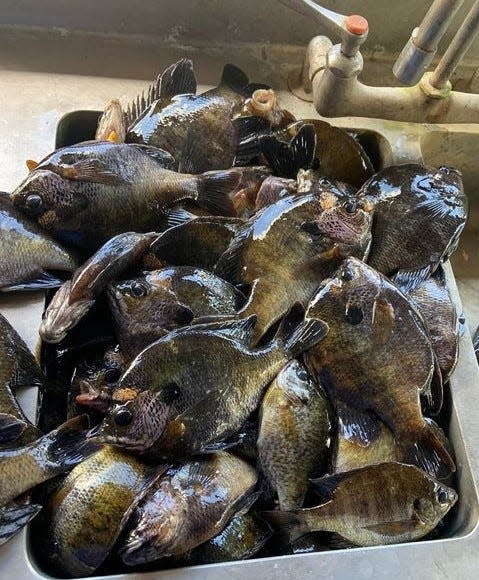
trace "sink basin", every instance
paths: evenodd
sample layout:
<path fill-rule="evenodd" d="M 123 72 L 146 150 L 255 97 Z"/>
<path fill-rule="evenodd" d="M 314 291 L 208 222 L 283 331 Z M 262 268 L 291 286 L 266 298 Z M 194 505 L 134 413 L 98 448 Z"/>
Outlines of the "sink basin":
<path fill-rule="evenodd" d="M 291 24 L 286 19 L 290 14 L 270 0 L 263 3 L 256 19 L 254 37 L 263 39 L 253 43 L 248 35 L 248 20 L 237 6 L 234 12 L 240 23 L 236 29 L 228 23 L 222 2 L 191 2 L 193 17 L 189 14 L 185 25 L 177 6 L 187 6 L 183 0 L 173 4 L 178 23 L 165 30 L 151 1 L 145 2 L 145 12 L 130 18 L 119 13 L 126 2 L 118 1 L 118 13 L 101 12 L 103 21 L 97 21 L 94 3 L 86 2 L 93 16 L 80 15 L 80 29 L 72 33 L 72 16 L 64 3 L 48 0 L 48 9 L 40 15 L 33 2 L 29 28 L 13 2 L 11 9 L 16 20 L 0 39 L 0 49 L 6 45 L 11 49 L 4 62 L 0 59 L 0 89 L 2 96 L 2 139 L 0 143 L 0 190 L 9 191 L 26 176 L 25 159 L 42 159 L 59 143 L 75 136 L 90 135 L 97 114 L 112 97 L 120 97 L 125 104 L 147 85 L 147 79 L 179 57 L 191 55 L 200 81 L 209 85 L 217 80 L 225 61 L 231 60 L 245 68 L 252 79 L 270 82 L 280 90 L 282 105 L 304 119 L 318 117 L 312 105 L 295 97 L 287 90 L 286 81 L 289 69 L 302 61 L 303 48 L 312 35 L 310 30 L 302 31 L 301 20 L 292 15 Z M 461 339 L 458 365 L 450 381 L 451 396 L 446 409 L 448 431 L 457 459 L 457 482 L 460 498 L 440 539 L 385 547 L 364 548 L 268 558 L 139 574 L 133 577 L 170 578 L 193 580 L 260 577 L 269 580 L 320 577 L 347 580 L 354 574 L 359 580 L 387 576 L 391 578 L 474 578 L 479 568 L 479 507 L 478 488 L 479 464 L 479 425 L 476 412 L 479 378 L 470 335 L 467 329 Z M 471 218 L 453 262 L 462 296 L 462 304 L 450 264 L 445 267 L 449 287 L 459 311 L 465 310 L 472 328 L 479 318 L 471 288 L 479 287 L 479 261 L 474 250 L 477 246 L 479 201 L 474 198 L 478 172 L 479 128 L 464 126 L 418 125 L 363 118 L 326 119 L 336 125 L 357 132 L 378 169 L 391 163 L 420 162 L 435 165 L 448 164 L 462 169 L 471 204 Z M 32 555 L 30 547 L 33 540 L 25 531 L 0 548 L 0 571 L 20 580 L 47 577 Z M 3 297 L 0 293 L 0 308 L 34 348 L 43 305 L 43 295 Z M 371 60 L 370 77 L 389 78 L 390 63 L 385 59 Z M 211 34 L 197 39 L 195 18 L 200 18 L 204 12 Z M 410 26 L 405 19 L 390 18 L 403 27 L 400 38 L 396 30 L 394 38 L 400 43 L 410 34 Z M 28 392 L 21 402 L 33 415 L 36 402 L 35 393 Z M 286 40 L 290 31 L 298 43 L 305 36 L 301 46 L 290 46 Z M 419 1 L 407 0 L 405 9 L 418 10 Z M 258 19 L 268 18 L 268 30 L 262 34 Z M 363 4 L 373 15 L 377 2 L 368 0 Z M 229 41 L 222 45 L 216 44 L 216 30 Z M 137 36 L 120 35 L 122 27 L 130 27 Z M 142 21 L 150 32 L 148 38 L 141 35 Z M 257 4 L 248 0 L 244 9 L 256 10 Z M 57 28 L 50 30 L 44 26 L 53 19 Z M 347 3 L 343 1 L 335 8 L 347 11 Z M 156 22 L 159 36 L 156 43 L 153 37 Z M 376 42 L 388 36 L 381 31 Z M 114 28 L 106 32 L 101 23 Z M 110 2 L 101 2 L 103 11 Z M 282 20 L 280 29 L 274 24 Z M 42 56 L 35 60 L 35 51 Z"/>

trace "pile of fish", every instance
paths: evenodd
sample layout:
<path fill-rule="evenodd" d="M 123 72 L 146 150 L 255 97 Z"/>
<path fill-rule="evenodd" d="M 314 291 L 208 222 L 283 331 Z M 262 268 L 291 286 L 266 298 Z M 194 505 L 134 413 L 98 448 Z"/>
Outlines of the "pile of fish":
<path fill-rule="evenodd" d="M 454 488 L 455 457 L 445 432 L 448 414 L 442 403 L 458 356 L 458 321 L 441 266 L 456 248 L 467 217 L 467 201 L 458 170 L 406 164 L 375 171 L 357 136 L 318 120 L 299 120 L 281 107 L 276 93 L 267 86 L 252 83 L 240 69 L 227 64 L 218 87 L 197 95 L 192 61 L 184 59 L 168 68 L 126 111 L 115 99 L 100 118 L 95 140 L 63 146 L 38 163 L 28 160 L 29 176 L 11 193 L 0 196 L 1 282 L 2 290 L 46 289 L 47 303 L 39 331 L 42 339 L 41 368 L 8 321 L 0 317 L 0 538 L 5 542 L 33 518 L 32 551 L 51 574 L 76 576 L 212 562 L 353 546 L 374 546 L 434 537 L 458 497 Z M 18 387 L 37 386 L 40 394 L 37 427 L 26 418 L 14 397 Z"/>

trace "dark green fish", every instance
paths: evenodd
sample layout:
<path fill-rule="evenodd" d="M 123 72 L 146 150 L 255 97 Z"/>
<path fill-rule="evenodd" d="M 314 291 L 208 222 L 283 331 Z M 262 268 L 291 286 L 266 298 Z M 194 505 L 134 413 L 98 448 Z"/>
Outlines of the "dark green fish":
<path fill-rule="evenodd" d="M 88 421 L 84 415 L 73 419 L 65 423 L 57 429 L 24 446 L 0 451 L 0 471 L 2 483 L 0 491 L 0 506 L 4 505 L 35 486 L 69 469 L 91 454 L 93 448 L 92 444 L 85 444 Z"/>
<path fill-rule="evenodd" d="M 23 387 L 34 387 L 43 388 L 45 378 L 33 355 L 19 335 L 6 319 L 0 313 L 0 446 L 14 444 L 18 446 L 25 445 L 33 441 L 39 436 L 40 432 L 28 419 L 24 414 L 15 397 L 16 389 Z"/>
<path fill-rule="evenodd" d="M 416 467 L 398 463 L 389 462 L 377 464 L 343 473 L 327 476 L 313 481 L 315 488 L 325 496 L 326 502 L 315 507 L 289 512 L 268 512 L 268 517 L 280 526 L 286 526 L 292 533 L 293 537 L 298 537 L 312 531 L 323 531 L 334 532 L 356 545 L 365 546 L 374 546 L 413 541 L 423 537 L 435 528 L 457 500 L 456 492 L 425 473 Z"/>
<path fill-rule="evenodd" d="M 106 243 L 74 273 L 72 279 L 65 282 L 55 294 L 44 313 L 39 332 L 42 339 L 47 342 L 52 343 L 60 342 L 66 335 L 85 315 L 91 308 L 98 297 L 112 280 L 116 279 L 124 272 L 137 263 L 158 235 L 154 233 L 142 234 L 128 232 L 114 237 Z"/>
<path fill-rule="evenodd" d="M 303 321 L 292 331 L 289 317 L 283 323 L 273 341 L 259 349 L 252 350 L 246 346 L 246 341 L 214 330 L 195 330 L 194 326 L 174 331 L 145 349 L 132 363 L 122 378 L 114 395 L 115 400 L 124 401 L 130 399 L 127 403 L 114 407 L 104 421 L 96 435 L 97 440 L 137 451 L 145 451 L 162 456 L 189 455 L 219 444 L 238 431 L 248 417 L 258 406 L 263 392 L 285 363 L 321 339 L 325 331 L 325 325 L 319 320 Z M 235 324 L 241 329 L 248 321 L 241 321 Z"/>
<path fill-rule="evenodd" d="M 234 161 L 243 155 L 242 142 L 247 141 L 246 152 L 251 158 L 257 150 L 251 141 L 256 135 L 269 129 L 268 120 L 258 116 L 237 117 L 242 113 L 246 101 L 259 86 L 250 84 L 245 74 L 234 65 L 226 65 L 219 86 L 196 96 L 196 82 L 191 61 L 183 59 L 166 70 L 158 80 L 154 89 L 149 91 L 147 98 L 137 106 L 133 106 L 127 114 L 129 126 L 126 137 L 127 142 L 139 143 L 163 149 L 170 152 L 175 158 L 177 171 L 197 174 L 212 170 L 226 169 L 232 167 Z"/>
<path fill-rule="evenodd" d="M 183 174 L 173 171 L 174 159 L 166 151 L 143 145 L 91 141 L 59 149 L 44 159 L 36 167 L 12 194 L 13 203 L 59 240 L 86 250 L 95 250 L 112 237 L 128 231 L 145 232 L 154 231 L 167 214 L 168 210 L 183 200 L 190 200 L 214 213 L 234 215 L 234 208 L 230 196 L 241 179 L 241 169 L 195 175 Z"/>
<path fill-rule="evenodd" d="M 152 246 L 152 250 L 158 258 L 172 265 L 193 266 L 212 271 L 221 256 L 225 252 L 234 236 L 243 222 L 240 218 L 213 216 L 204 216 L 169 229 L 158 238 Z"/>
<path fill-rule="evenodd" d="M 0 246 L 0 260 L 2 267 L 0 274 L 0 289 L 7 289 L 11 287 L 15 289 L 44 289 L 61 285 L 61 280 L 49 272 L 55 271 L 72 272 L 77 266 L 76 258 L 29 219 L 15 208 L 8 194 L 0 192 L 0 233 L 2 242 Z"/>
<path fill-rule="evenodd" d="M 241 512 L 233 517 L 230 522 L 221 533 L 191 551 L 185 558 L 188 565 L 194 565 L 212 563 L 244 560 L 252 557 L 259 552 L 273 535 L 271 527 L 255 513 L 250 511 L 246 513 Z"/>
<path fill-rule="evenodd" d="M 328 411 L 329 403 L 322 389 L 314 383 L 304 367 L 299 361 L 293 360 L 283 368 L 267 390 L 262 400 L 260 414 L 260 429 L 257 443 L 259 464 L 272 487 L 277 491 L 281 510 L 290 510 L 302 507 L 311 476 L 318 475 L 326 466 L 325 462 L 329 454 L 328 441 L 331 428 Z"/>
<path fill-rule="evenodd" d="M 371 214 L 349 201 L 344 204 L 338 203 L 331 207 L 324 208 L 320 199 L 314 195 L 286 197 L 258 212 L 240 228 L 214 270 L 218 275 L 235 284 L 246 284 L 251 286 L 249 299 L 237 316 L 244 319 L 255 313 L 258 319 L 255 329 L 254 342 L 258 341 L 271 326 L 282 317 L 295 302 L 300 302 L 305 306 L 312 297 L 321 281 L 333 272 L 345 256 L 352 255 L 363 258 L 367 255 L 371 239 L 370 234 Z"/>
<path fill-rule="evenodd" d="M 48 505 L 49 519 L 47 529 L 49 548 L 47 552 L 50 561 L 60 573 L 76 577 L 89 576 L 98 568 L 108 555 L 126 523 L 135 503 L 150 481 L 152 470 L 132 456 L 107 446 L 101 449 L 75 468 L 51 497 Z M 160 474 L 162 468 L 156 468 Z"/>
<path fill-rule="evenodd" d="M 299 132 L 304 125 L 312 125 L 315 131 L 316 143 L 317 173 L 328 179 L 341 181 L 352 185 L 358 188 L 362 186 L 364 182 L 372 176 L 374 169 L 368 156 L 359 142 L 345 130 L 318 119 L 304 119 L 287 126 L 280 135 L 284 138 L 293 137 Z"/>
<path fill-rule="evenodd" d="M 114 319 L 117 336 L 123 353 L 130 360 L 146 347 L 175 328 L 189 324 L 193 319 L 203 315 L 224 314 L 233 314 L 244 301 L 244 297 L 234 286 L 205 270 L 188 266 L 177 266 L 145 273 L 140 277 L 112 284 L 109 291 L 109 299 Z"/>
<path fill-rule="evenodd" d="M 413 290 L 433 273 L 440 263 L 448 258 L 458 245 L 460 235 L 465 225 L 468 213 L 468 201 L 463 188 L 462 178 L 459 171 L 445 167 L 436 168 L 413 164 L 387 167 L 376 174 L 362 186 L 358 194 L 374 207 L 373 241 L 368 261 L 371 266 L 387 276 L 391 277 L 400 288 L 407 291 Z"/>
<path fill-rule="evenodd" d="M 168 470 L 164 476 L 156 480 L 136 508 L 129 525 L 129 533 L 125 543 L 120 552 L 123 561 L 129 565 L 143 564 L 167 556 L 184 554 L 221 532 L 235 513 L 248 507 L 257 498 L 252 493 L 257 481 L 256 472 L 248 463 L 226 452 L 222 452 L 203 457 L 186 463 L 180 467 Z"/>
<path fill-rule="evenodd" d="M 431 338 L 432 343 L 442 375 L 444 383 L 453 372 L 457 361 L 459 342 L 459 322 L 456 308 L 451 299 L 446 283 L 445 275 L 442 267 L 438 267 L 435 273 L 409 294 L 424 319 Z"/>
<path fill-rule="evenodd" d="M 421 410 L 420 395 L 426 396 L 431 409 L 438 413 L 442 403 L 442 385 L 439 377 L 435 377 L 435 359 L 430 339 L 423 320 L 410 300 L 385 277 L 355 258 L 347 258 L 332 278 L 323 284 L 308 308 L 307 317 L 319 318 L 329 326 L 329 331 L 320 347 L 309 350 L 305 356 L 306 367 L 324 387 L 344 426 L 367 443 L 376 431 L 377 422 L 369 423 L 365 410 L 384 421 L 393 433 L 401 461 L 417 463 L 427 469 L 427 464 L 443 462 L 450 471 L 455 471 L 454 462 L 435 431 L 426 423 Z"/>

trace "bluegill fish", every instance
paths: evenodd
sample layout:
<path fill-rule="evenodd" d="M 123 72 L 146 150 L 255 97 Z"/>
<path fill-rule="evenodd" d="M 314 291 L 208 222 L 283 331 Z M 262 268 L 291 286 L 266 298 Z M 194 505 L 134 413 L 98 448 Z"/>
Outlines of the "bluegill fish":
<path fill-rule="evenodd" d="M 312 531 L 327 531 L 337 533 L 355 545 L 371 546 L 412 541 L 423 537 L 435 528 L 457 500 L 457 495 L 454 490 L 442 484 L 416 467 L 392 462 L 386 462 L 314 480 L 314 485 L 326 498 L 325 502 L 315 507 L 289 512 L 268 512 L 269 519 L 290 529 L 294 538 Z"/>
<path fill-rule="evenodd" d="M 171 265 L 200 267 L 212 271 L 219 259 L 226 250 L 243 222 L 241 218 L 214 216 L 203 216 L 198 218 L 168 229 L 153 243 L 152 250 L 157 257 Z"/>
<path fill-rule="evenodd" d="M 289 318 L 283 324 L 274 340 L 262 348 L 253 350 L 247 346 L 247 336 L 242 341 L 231 335 L 231 329 L 225 334 L 213 328 L 199 330 L 192 326 L 172 332 L 151 345 L 138 355 L 123 376 L 114 395 L 115 401 L 129 401 L 112 408 L 95 435 L 98 441 L 106 442 L 139 452 L 147 452 L 161 456 L 183 456 L 198 452 L 219 444 L 238 431 L 248 417 L 257 407 L 265 389 L 286 362 L 320 340 L 326 331 L 325 324 L 316 320 L 302 322 L 292 331 Z M 247 321 L 241 321 L 235 324 L 242 329 Z M 251 334 L 251 327 L 246 331 Z"/>
<path fill-rule="evenodd" d="M 376 430 L 376 424 L 368 422 L 368 415 L 363 411 L 369 411 L 386 423 L 393 433 L 402 462 L 414 461 L 426 467 L 428 463 L 441 463 L 451 471 L 455 470 L 454 462 L 435 431 L 425 421 L 422 413 L 420 397 L 425 395 L 434 411 L 438 412 L 442 403 L 442 384 L 439 376 L 435 377 L 435 357 L 425 323 L 409 299 L 385 277 L 355 258 L 347 258 L 332 278 L 324 283 L 309 306 L 306 316 L 323 320 L 331 329 L 320 348 L 314 348 L 305 353 L 306 366 L 325 388 L 345 427 L 367 442 Z"/>
<path fill-rule="evenodd" d="M 330 433 L 329 404 L 322 388 L 315 384 L 302 364 L 294 359 L 284 367 L 266 391 L 261 404 L 259 437 L 257 442 L 259 465 L 266 475 L 272 487 L 277 491 L 280 509 L 289 510 L 302 507 L 309 484 L 309 479 L 325 468 L 329 450 L 327 444 Z"/>
<path fill-rule="evenodd" d="M 246 284 L 251 286 L 249 300 L 236 316 L 244 319 L 255 313 L 258 318 L 253 339 L 257 342 L 264 334 L 296 301 L 306 306 L 322 280 L 332 273 L 346 256 L 354 255 L 360 258 L 367 256 L 370 244 L 371 214 L 352 203 L 337 203 L 331 207 L 324 207 L 320 199 L 313 195 L 285 197 L 259 211 L 240 228 L 215 268 L 217 274 L 235 284 Z"/>
<path fill-rule="evenodd" d="M 361 187 L 358 195 L 374 206 L 373 242 L 368 262 L 372 267 L 392 278 L 401 289 L 411 291 L 432 274 L 441 262 L 447 259 L 456 248 L 468 214 L 468 201 L 463 188 L 462 178 L 459 171 L 445 167 L 436 168 L 413 164 L 406 164 L 386 168 L 377 173 Z"/>
<path fill-rule="evenodd" d="M 183 200 L 190 200 L 214 213 L 234 215 L 234 208 L 229 195 L 241 181 L 240 169 L 196 175 L 183 174 L 173 171 L 174 158 L 165 151 L 143 145 L 91 141 L 59 149 L 44 159 L 13 192 L 12 199 L 15 206 L 34 219 L 40 226 L 65 243 L 77 246 L 85 250 L 95 250 L 112 237 L 128 231 L 145 232 L 154 231 L 170 209 Z"/>
<path fill-rule="evenodd" d="M 44 289 L 59 286 L 62 281 L 51 272 L 60 271 L 67 273 L 72 272 L 77 266 L 77 260 L 75 256 L 53 239 L 36 224 L 16 209 L 7 193 L 0 193 L 0 233 L 2 241 L 0 245 L 0 261 L 2 265 L 0 276 L 0 289 Z"/>
<path fill-rule="evenodd" d="M 255 497 L 251 495 L 258 479 L 255 470 L 244 461 L 226 452 L 222 452 L 194 459 L 178 467 L 169 470 L 153 484 L 137 507 L 129 525 L 129 533 L 125 543 L 120 552 L 124 562 L 129 565 L 151 562 L 165 556 L 184 554 L 222 531 L 235 512 L 249 506 Z"/>
<path fill-rule="evenodd" d="M 198 174 L 206 171 L 230 168 L 238 157 L 242 155 L 242 142 L 249 142 L 246 151 L 250 157 L 254 155 L 256 149 L 248 140 L 269 129 L 269 122 L 260 116 L 241 116 L 245 102 L 260 85 L 249 84 L 247 76 L 239 69 L 231 64 L 225 66 L 219 86 L 196 96 L 196 82 L 191 61 L 183 59 L 168 68 L 159 78 L 155 86 L 150 89 L 145 100 L 131 107 L 127 119 L 129 125 L 125 141 L 154 146 L 170 152 L 175 158 L 177 171 Z"/>
<path fill-rule="evenodd" d="M 74 469 L 51 497 L 47 507 L 48 517 L 46 528 L 47 534 L 47 552 L 49 560 L 64 574 L 79 577 L 91 575 L 110 553 L 132 510 L 149 483 L 155 471 L 159 474 L 165 468 L 159 467 L 153 470 L 135 458 L 110 447 L 104 447 L 80 464 Z"/>
<path fill-rule="evenodd" d="M 115 324 L 117 336 L 124 354 L 131 360 L 144 348 L 173 329 L 191 323 L 194 318 L 204 315 L 234 313 L 244 301 L 244 296 L 234 286 L 205 270 L 188 266 L 175 266 L 145 273 L 140 277 L 111 284 L 108 294 Z"/>

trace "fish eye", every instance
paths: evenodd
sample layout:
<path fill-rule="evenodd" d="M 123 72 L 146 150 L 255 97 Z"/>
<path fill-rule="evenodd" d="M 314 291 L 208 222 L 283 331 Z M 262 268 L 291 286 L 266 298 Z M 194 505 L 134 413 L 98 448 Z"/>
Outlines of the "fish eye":
<path fill-rule="evenodd" d="M 193 312 L 190 309 L 186 308 L 180 308 L 176 314 L 175 319 L 178 324 L 186 325 L 188 324 L 193 320 L 194 316 Z"/>
<path fill-rule="evenodd" d="M 25 200 L 25 205 L 29 210 L 34 211 L 38 211 L 42 208 L 43 201 L 40 195 L 36 194 L 32 194 L 28 196 L 27 196 Z"/>
<path fill-rule="evenodd" d="M 416 498 L 413 503 L 413 508 L 415 512 L 419 512 L 421 509 L 421 500 L 418 498 Z"/>
<path fill-rule="evenodd" d="M 147 288 L 142 284 L 138 282 L 133 282 L 130 286 L 130 292 L 136 297 L 142 297 L 146 296 L 147 292 Z"/>
<path fill-rule="evenodd" d="M 123 427 L 128 425 L 132 422 L 133 416 L 132 412 L 126 408 L 122 407 L 114 411 L 113 416 L 114 421 L 117 426 Z"/>
<path fill-rule="evenodd" d="M 325 177 L 322 177 L 318 180 L 318 184 L 323 187 L 327 187 L 331 186 L 331 182 L 326 178 Z"/>
<path fill-rule="evenodd" d="M 121 375 L 121 373 L 120 369 L 116 368 L 111 368 L 105 371 L 104 377 L 107 384 L 111 384 L 116 383 L 119 379 Z"/>
<path fill-rule="evenodd" d="M 354 200 L 349 200 L 344 204 L 344 208 L 345 210 L 348 214 L 354 214 L 357 208 L 357 202 Z"/>
<path fill-rule="evenodd" d="M 354 277 L 352 272 L 348 269 L 344 269 L 341 273 L 340 278 L 344 281 L 351 281 L 353 278 Z"/>
<path fill-rule="evenodd" d="M 175 401 L 180 396 L 181 392 L 180 386 L 175 382 L 171 382 L 164 385 L 162 389 L 159 397 L 162 402 L 168 405 Z"/>
<path fill-rule="evenodd" d="M 308 375 L 307 371 L 303 368 L 302 368 L 297 372 L 297 376 L 300 380 L 305 381 L 309 380 L 308 379 Z"/>
<path fill-rule="evenodd" d="M 437 499 L 440 504 L 446 504 L 448 501 L 448 495 L 446 491 L 442 489 L 440 489 L 437 494 Z"/>
<path fill-rule="evenodd" d="M 347 322 L 354 325 L 359 324 L 363 319 L 363 313 L 360 307 L 356 306 L 351 306 L 347 308 L 345 319 L 346 318 Z"/>

